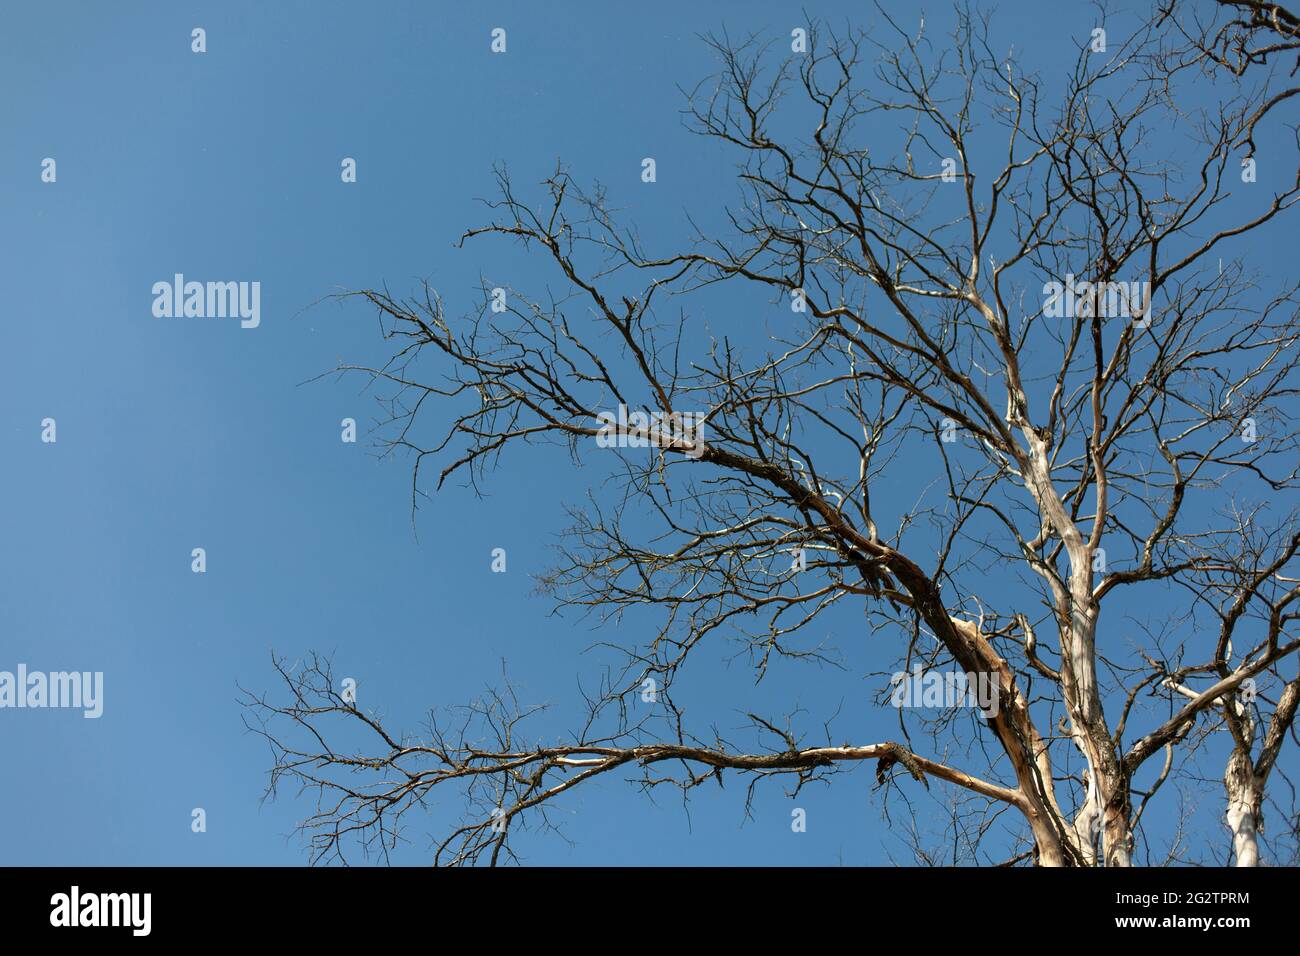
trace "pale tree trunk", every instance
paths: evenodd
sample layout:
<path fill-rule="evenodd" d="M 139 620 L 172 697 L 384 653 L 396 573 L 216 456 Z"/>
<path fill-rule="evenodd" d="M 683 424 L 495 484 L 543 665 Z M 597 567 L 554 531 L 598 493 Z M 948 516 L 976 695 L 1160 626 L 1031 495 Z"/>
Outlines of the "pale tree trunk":
<path fill-rule="evenodd" d="M 1225 771 L 1224 780 L 1227 803 L 1226 821 L 1232 834 L 1234 865 L 1240 867 L 1255 867 L 1259 865 L 1258 836 L 1263 827 L 1262 808 L 1265 786 L 1300 706 L 1300 677 L 1286 684 L 1265 730 L 1258 762 L 1252 760 L 1257 731 L 1257 721 L 1251 697 L 1235 696 L 1224 702 L 1236 717 L 1238 733 L 1234 734 L 1234 747 Z"/>
<path fill-rule="evenodd" d="M 1249 754 L 1237 746 L 1229 758 L 1224 778 L 1227 801 L 1226 819 L 1232 835 L 1234 862 L 1236 867 L 1256 867 L 1259 860 L 1258 833 L 1261 799 L 1262 795 Z"/>
<path fill-rule="evenodd" d="M 1259 859 L 1258 838 L 1262 797 L 1262 781 L 1257 777 L 1252 757 L 1256 736 L 1256 722 L 1249 700 L 1235 694 L 1224 700 L 1225 712 L 1235 715 L 1232 752 L 1225 767 L 1224 782 L 1227 800 L 1226 820 L 1232 836 L 1234 865 L 1238 867 L 1256 867 Z"/>
<path fill-rule="evenodd" d="M 1218 708 L 1229 723 L 1233 748 L 1226 765 L 1223 779 L 1226 798 L 1225 819 L 1231 835 L 1233 865 L 1239 867 L 1255 867 L 1259 865 L 1258 837 L 1262 827 L 1262 804 L 1265 784 L 1281 741 L 1291 723 L 1300 693 L 1300 680 L 1294 681 L 1285 688 L 1265 736 L 1263 754 L 1258 766 L 1252 761 L 1258 726 L 1250 699 L 1238 691 L 1219 702 Z M 1197 693 L 1185 685 L 1166 680 L 1166 685 L 1190 699 L 1196 699 Z"/>
<path fill-rule="evenodd" d="M 1092 562 L 1100 534 L 1096 533 L 1086 540 L 1067 512 L 1052 483 L 1047 448 L 1032 428 L 1022 428 L 1029 448 L 1026 484 L 1038 504 L 1042 517 L 1060 534 L 1069 558 L 1070 572 L 1068 583 L 1044 574 L 1055 595 L 1062 653 L 1062 689 L 1074 741 L 1087 765 L 1088 792 L 1073 824 L 1073 834 L 1086 864 L 1096 865 L 1095 836 L 1100 833 L 1104 866 L 1131 866 L 1132 831 L 1127 779 L 1104 717 L 1096 675 L 1096 628 L 1099 606 L 1094 599 Z M 1105 492 L 1099 489 L 1098 514 L 1105 512 Z"/>

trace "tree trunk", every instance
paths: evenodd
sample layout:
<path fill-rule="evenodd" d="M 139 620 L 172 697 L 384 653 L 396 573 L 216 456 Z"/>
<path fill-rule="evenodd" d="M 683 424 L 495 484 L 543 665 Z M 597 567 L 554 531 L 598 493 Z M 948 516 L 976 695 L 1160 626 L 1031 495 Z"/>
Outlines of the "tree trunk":
<path fill-rule="evenodd" d="M 1249 754 L 1236 747 L 1228 761 L 1224 779 L 1227 801 L 1226 819 L 1232 835 L 1234 860 L 1234 865 L 1240 867 L 1256 867 L 1259 859 L 1258 836 L 1261 796 Z"/>

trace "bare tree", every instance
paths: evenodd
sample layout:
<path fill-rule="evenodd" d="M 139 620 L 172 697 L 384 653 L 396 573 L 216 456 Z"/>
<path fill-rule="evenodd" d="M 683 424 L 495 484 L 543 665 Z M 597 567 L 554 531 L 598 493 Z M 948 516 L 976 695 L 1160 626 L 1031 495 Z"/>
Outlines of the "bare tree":
<path fill-rule="evenodd" d="M 616 484 L 593 486 L 544 585 L 559 603 L 612 621 L 645 604 L 661 612 L 653 640 L 630 645 L 590 699 L 588 725 L 564 746 L 531 745 L 524 729 L 537 715 L 503 689 L 413 737 L 392 733 L 340 697 L 325 660 L 300 668 L 276 661 L 291 697 L 249 696 L 252 724 L 274 747 L 273 789 L 286 778 L 317 793 L 317 813 L 304 823 L 316 859 L 342 858 L 350 839 L 386 852 L 399 840 L 402 818 L 442 784 L 463 788 L 465 823 L 439 842 L 438 863 L 510 860 L 513 830 L 550 823 L 547 807 L 576 785 L 633 769 L 643 788 L 691 788 L 733 774 L 805 784 L 868 760 L 885 795 L 938 781 L 954 789 L 951 861 L 990 861 L 981 846 L 1013 810 L 1020 824 L 1007 863 L 1129 866 L 1150 804 L 1203 742 L 1231 738 L 1227 810 L 1237 862 L 1254 863 L 1262 800 L 1296 713 L 1295 630 L 1297 432 L 1290 415 L 1297 380 L 1297 285 L 1254 274 L 1247 264 L 1252 235 L 1295 205 L 1300 189 L 1294 129 L 1282 150 L 1255 141 L 1277 99 L 1236 70 L 1187 68 L 1221 47 L 1160 10 L 1109 52 L 1088 41 L 1050 104 L 1042 82 L 993 50 L 988 19 L 959 8 L 955 32 L 942 45 L 881 15 L 876 35 L 823 25 L 810 30 L 807 52 L 780 59 L 757 38 L 708 37 L 721 71 L 688 95 L 687 124 L 735 149 L 740 165 L 727 234 L 699 229 L 683 251 L 656 254 L 617 221 L 603 190 L 585 190 L 561 167 L 527 200 L 502 169 L 490 219 L 461 240 L 514 239 L 552 263 L 564 292 L 541 299 L 511 288 L 504 313 L 483 306 L 454 320 L 430 287 L 411 299 L 360 291 L 399 350 L 382 368 L 340 367 L 388 386 L 386 449 L 414 455 L 413 504 L 425 491 L 425 457 L 476 488 L 503 456 L 558 440 L 581 462 L 619 462 Z M 977 713 L 956 703 L 930 716 L 900 708 L 900 741 L 836 742 L 834 728 L 800 728 L 798 714 L 754 715 L 741 742 L 691 723 L 672 688 L 698 646 L 726 634 L 742 641 L 760 678 L 775 658 L 824 659 L 806 633 L 833 606 L 861 605 L 880 665 L 969 675 L 994 693 Z M 790 320 L 783 335 L 701 339 L 684 304 L 725 290 L 744 303 L 760 293 Z M 1139 638 L 1124 617 L 1160 605 L 1181 608 Z M 334 718 L 361 725 L 369 742 L 326 744 Z M 1248 155 L 1272 171 L 1265 186 L 1240 175 Z M 638 709 L 633 698 L 650 686 L 658 706 Z M 916 841 L 917 861 L 937 859 Z"/>

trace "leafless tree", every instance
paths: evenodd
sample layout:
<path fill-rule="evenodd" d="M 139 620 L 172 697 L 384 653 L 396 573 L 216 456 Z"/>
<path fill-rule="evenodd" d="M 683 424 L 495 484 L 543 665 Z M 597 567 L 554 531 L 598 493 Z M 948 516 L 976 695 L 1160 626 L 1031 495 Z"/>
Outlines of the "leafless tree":
<path fill-rule="evenodd" d="M 562 167 L 526 198 L 502 168 L 488 220 L 461 240 L 513 239 L 551 263 L 563 291 L 540 298 L 512 287 L 503 313 L 484 305 L 455 320 L 428 286 L 412 299 L 364 290 L 396 352 L 383 367 L 341 366 L 387 387 L 385 449 L 414 455 L 413 503 L 426 492 L 425 458 L 438 464 L 436 487 L 457 476 L 476 488 L 505 455 L 560 441 L 582 463 L 618 462 L 617 482 L 594 484 L 544 585 L 559 603 L 614 621 L 645 604 L 660 612 L 652 641 L 618 641 L 621 660 L 589 698 L 589 723 L 565 745 L 537 746 L 525 729 L 537 716 L 504 688 L 411 736 L 393 733 L 341 697 L 327 661 L 278 665 L 290 697 L 249 695 L 250 723 L 274 748 L 273 788 L 288 779 L 315 792 L 318 811 L 304 823 L 316 860 L 341 859 L 351 840 L 386 853 L 437 786 L 464 791 L 465 822 L 438 842 L 437 863 L 509 861 L 517 828 L 552 824 L 547 809 L 573 787 L 631 770 L 644 788 L 692 788 L 727 775 L 807 783 L 868 760 L 886 797 L 936 783 L 953 788 L 951 846 L 936 854 L 915 841 L 918 862 L 989 861 L 981 843 L 1013 817 L 1018 841 L 1004 863 L 1128 866 L 1151 813 L 1205 742 L 1231 740 L 1225 814 L 1237 863 L 1258 861 L 1258 821 L 1296 712 L 1297 590 L 1297 284 L 1251 270 L 1251 240 L 1300 197 L 1300 150 L 1267 77 L 1235 67 L 1267 57 L 1254 30 L 1279 30 L 1278 53 L 1293 48 L 1294 19 L 1273 4 L 1240 3 L 1197 25 L 1165 5 L 1104 52 L 1087 39 L 1056 94 L 994 49 L 988 18 L 958 8 L 954 33 L 940 42 L 881 13 L 872 31 L 817 25 L 804 52 L 782 57 L 758 38 L 709 37 L 720 72 L 688 94 L 687 125 L 736 151 L 740 197 L 727 211 L 728 231 L 698 229 L 681 252 L 654 252 L 617 219 L 602 189 L 586 190 Z M 824 659 L 808 628 L 834 606 L 859 605 L 879 671 L 964 672 L 996 689 L 990 708 L 899 709 L 901 740 L 835 743 L 837 728 L 802 728 L 799 713 L 756 715 L 742 742 L 692 722 L 672 691 L 699 646 L 727 635 L 743 642 L 760 677 L 776 658 Z M 723 291 L 747 304 L 760 295 L 788 319 L 783 333 L 741 341 L 702 334 L 685 305 Z M 1151 607 L 1178 608 L 1139 635 L 1130 618 Z M 365 738 L 340 745 L 332 720 L 357 725 Z M 619 421 L 612 450 L 609 412 L 622 406 L 644 414 Z M 1254 183 L 1242 174 L 1247 157 L 1269 172 Z M 1182 835 L 1165 860 L 1187 858 Z M 676 427 L 698 411 L 702 428 Z M 890 694 L 883 678 L 863 692 Z M 649 686 L 657 706 L 636 705 Z"/>

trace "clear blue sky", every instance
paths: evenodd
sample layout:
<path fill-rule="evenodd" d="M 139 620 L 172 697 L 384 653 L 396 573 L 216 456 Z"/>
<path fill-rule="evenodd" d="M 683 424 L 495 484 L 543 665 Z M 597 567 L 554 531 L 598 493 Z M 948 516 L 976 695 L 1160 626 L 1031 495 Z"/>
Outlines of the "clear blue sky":
<path fill-rule="evenodd" d="M 340 361 L 372 362 L 386 354 L 369 313 L 314 301 L 339 288 L 384 285 L 403 294 L 427 277 L 459 311 L 471 302 L 480 272 L 534 289 L 554 277 L 503 245 L 457 251 L 453 241 L 485 215 L 474 199 L 492 194 L 491 164 L 506 160 L 519 183 L 539 181 L 562 156 L 580 182 L 599 180 L 649 239 L 685 237 L 687 214 L 714 225 L 730 166 L 717 147 L 682 130 L 680 92 L 715 68 L 698 34 L 720 28 L 785 37 L 805 20 L 793 4 L 167 3 L 8 3 L 0 43 L 0 271 L 6 295 L 0 385 L 0 668 L 105 671 L 105 716 L 94 722 L 60 710 L 0 712 L 0 862 L 32 864 L 301 864 L 306 857 L 289 831 L 309 807 L 289 794 L 260 806 L 269 754 L 242 726 L 237 687 L 274 688 L 268 653 L 332 652 L 337 672 L 359 679 L 362 704 L 413 730 L 427 706 L 461 703 L 498 678 L 503 657 L 532 700 L 560 704 L 550 734 L 566 731 L 579 676 L 595 677 L 588 624 L 552 615 L 532 585 L 579 489 L 561 452 L 508 463 L 482 500 L 453 487 L 423 507 L 415 539 L 409 518 L 409 465 L 339 441 L 339 420 L 351 415 L 366 429 L 378 411 L 357 380 L 300 384 Z M 688 818 L 671 798 L 651 807 L 629 786 L 611 780 L 577 792 L 562 808 L 571 841 L 529 840 L 519 847 L 536 863 L 882 863 L 908 855 L 881 817 L 869 766 L 798 798 L 810 814 L 807 834 L 792 835 L 781 785 L 760 789 L 751 821 L 742 817 L 743 787 L 700 789 Z M 740 664 L 713 701 L 719 725 L 799 696 L 817 718 L 844 704 L 862 717 L 856 743 L 896 734 L 894 716 L 865 706 L 861 667 L 842 673 L 784 669 L 756 692 Z M 151 286 L 180 272 L 193 279 L 260 281 L 262 327 L 153 318 Z M 1092 25 L 1090 12 L 1002 2 L 995 34 L 1044 69 L 1070 58 Z M 834 3 L 811 10 L 870 23 L 865 3 Z M 942 789 L 914 795 L 938 833 Z M 659 163 L 653 193 L 638 181 L 642 156 Z M 489 573 L 490 549 L 508 547 L 509 573 Z M 493 57 L 488 32 L 506 27 L 510 52 Z M 418 825 L 403 863 L 428 860 Z M 341 158 L 357 159 L 359 183 L 340 183 Z M 39 422 L 57 418 L 58 444 L 41 444 Z M 190 573 L 192 548 L 206 548 L 208 573 Z M 40 182 L 42 158 L 57 159 L 58 183 Z M 208 52 L 191 53 L 190 30 L 205 27 Z M 206 809 L 208 832 L 191 833 L 191 808 Z M 657 620 L 646 614 L 623 624 L 651 634 Z"/>

